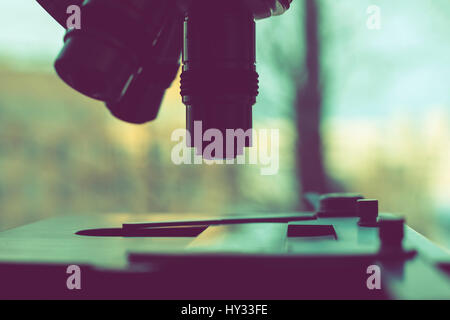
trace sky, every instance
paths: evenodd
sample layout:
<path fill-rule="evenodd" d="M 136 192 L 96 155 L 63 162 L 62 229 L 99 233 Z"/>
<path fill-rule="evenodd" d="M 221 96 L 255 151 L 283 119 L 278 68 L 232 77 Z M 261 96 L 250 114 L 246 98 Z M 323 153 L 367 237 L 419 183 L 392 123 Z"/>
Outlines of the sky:
<path fill-rule="evenodd" d="M 0 3 L 0 56 L 5 56 L 19 60 L 24 63 L 31 61 L 51 62 L 62 47 L 64 30 L 42 8 L 35 0 L 2 0 Z"/>
<path fill-rule="evenodd" d="M 323 64 L 326 76 L 325 99 L 327 113 L 333 120 L 370 117 L 380 120 L 398 113 L 407 113 L 411 116 L 419 119 L 431 108 L 450 108 L 450 94 L 448 88 L 450 69 L 450 43 L 448 39 L 448 15 L 444 12 L 450 10 L 447 0 L 436 0 L 432 2 L 424 0 L 416 0 L 412 6 L 408 0 L 389 1 L 385 0 L 375 0 L 382 10 L 382 28 L 378 31 L 370 31 L 364 26 L 367 18 L 366 8 L 374 1 L 360 0 L 348 0 L 337 2 L 329 0 L 322 1 L 323 33 Z M 0 5 L 0 58 L 17 67 L 26 69 L 37 67 L 53 73 L 53 61 L 62 46 L 64 31 L 40 6 L 35 0 L 1 0 Z M 261 107 L 267 116 L 279 116 L 286 110 L 272 106 L 273 101 L 281 101 L 275 94 L 283 91 L 286 83 L 281 77 L 273 78 L 269 67 L 271 61 L 264 61 L 260 54 L 258 62 L 264 92 L 259 99 Z M 257 23 L 258 41 L 263 43 L 265 32 L 276 25 L 283 31 L 281 39 L 287 45 L 293 44 L 292 39 L 301 40 L 301 35 L 294 28 L 301 2 L 297 1 L 285 15 Z M 264 50 L 264 46 L 259 46 L 258 50 Z"/>

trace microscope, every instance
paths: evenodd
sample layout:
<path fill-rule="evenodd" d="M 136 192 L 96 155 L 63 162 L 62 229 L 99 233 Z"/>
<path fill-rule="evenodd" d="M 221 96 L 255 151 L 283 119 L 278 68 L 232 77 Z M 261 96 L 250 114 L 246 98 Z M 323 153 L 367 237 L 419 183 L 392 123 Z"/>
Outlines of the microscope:
<path fill-rule="evenodd" d="M 55 69 L 60 78 L 72 88 L 91 98 L 103 101 L 113 116 L 129 123 L 142 124 L 156 119 L 165 92 L 177 75 L 182 54 L 181 92 L 182 100 L 186 107 L 186 126 L 190 136 L 186 143 L 201 153 L 203 145 L 195 145 L 196 137 L 195 122 L 201 122 L 202 130 L 217 129 L 225 136 L 227 130 L 241 130 L 245 132 L 252 128 L 252 109 L 258 94 L 258 75 L 255 64 L 255 20 L 283 14 L 290 6 L 292 0 L 130 0 L 123 1 L 104 0 L 38 0 L 44 9 L 64 27 L 69 29 L 64 38 L 64 46 L 55 61 Z M 231 146 L 224 141 L 223 149 L 230 158 L 243 153 L 245 147 L 251 147 L 251 137 L 242 142 L 236 141 Z M 67 9 L 71 4 L 80 7 L 81 16 L 78 28 L 68 28 L 68 18 Z"/>
<path fill-rule="evenodd" d="M 404 220 L 389 213 L 379 212 L 377 200 L 350 193 L 317 195 L 312 193 L 304 195 L 314 210 L 308 212 L 194 217 L 154 214 L 140 216 L 127 214 L 60 216 L 0 233 L 0 259 L 0 297 L 13 298 L 115 299 L 119 298 L 186 299 L 450 299 L 450 256 L 448 251 L 436 245 L 406 225 Z M 283 14 L 291 5 L 292 0 L 37 0 L 47 12 L 67 30 L 63 47 L 56 59 L 55 68 L 60 78 L 75 90 L 91 98 L 103 101 L 113 116 L 126 122 L 142 124 L 156 119 L 165 91 L 176 78 L 182 60 L 181 96 L 186 108 L 186 126 L 191 135 L 189 146 L 196 149 L 194 123 L 201 120 L 204 129 L 235 130 L 245 131 L 252 128 L 252 110 L 258 91 L 258 76 L 255 65 L 255 20 Z M 80 8 L 81 22 L 77 28 L 67 28 L 70 6 Z M 250 138 L 245 144 L 232 147 L 232 156 L 238 155 L 252 143 Z M 70 274 L 77 270 L 82 275 L 76 282 Z"/>

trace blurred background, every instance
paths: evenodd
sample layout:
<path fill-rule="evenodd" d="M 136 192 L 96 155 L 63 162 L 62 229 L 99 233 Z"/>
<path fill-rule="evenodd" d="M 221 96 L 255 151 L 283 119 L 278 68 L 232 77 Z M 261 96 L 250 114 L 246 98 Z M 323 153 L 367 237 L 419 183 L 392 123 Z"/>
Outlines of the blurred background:
<path fill-rule="evenodd" d="M 140 126 L 123 123 L 113 118 L 102 104 L 85 97 L 66 86 L 54 73 L 53 61 L 62 46 L 63 30 L 34 0 L 2 0 L 0 4 L 0 230 L 57 215 L 121 212 L 200 212 L 205 213 L 234 212 L 284 212 L 304 209 L 301 199 L 303 191 L 354 191 L 380 200 L 381 210 L 404 215 L 411 226 L 438 243 L 450 248 L 450 0 L 340 0 L 294 0 L 292 8 L 283 16 L 257 22 L 258 62 L 261 84 L 261 93 L 254 108 L 254 127 L 280 129 L 280 170 L 276 176 L 260 176 L 260 167 L 252 165 L 174 165 L 170 158 L 174 142 L 170 141 L 172 131 L 185 126 L 185 108 L 180 101 L 178 79 L 167 93 L 158 119 L 150 124 Z M 381 10 L 381 28 L 373 31 L 367 27 L 369 5 L 377 5 Z"/>

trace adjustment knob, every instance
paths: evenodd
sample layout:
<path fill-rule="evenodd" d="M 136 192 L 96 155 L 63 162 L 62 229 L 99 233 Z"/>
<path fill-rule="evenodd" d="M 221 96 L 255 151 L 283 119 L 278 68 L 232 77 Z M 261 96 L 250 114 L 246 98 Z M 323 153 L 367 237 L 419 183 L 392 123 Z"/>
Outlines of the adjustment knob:
<path fill-rule="evenodd" d="M 402 243 L 404 236 L 404 224 L 405 220 L 402 218 L 383 218 L 378 222 L 379 228 L 379 237 L 381 245 L 381 249 L 387 249 L 391 250 L 402 249 Z"/>
<path fill-rule="evenodd" d="M 358 225 L 366 227 L 374 227 L 377 225 L 378 211 L 378 200 L 372 199 L 360 199 L 358 200 L 357 201 L 357 205 L 358 215 L 360 219 L 358 223 Z"/>
<path fill-rule="evenodd" d="M 318 216 L 323 217 L 356 217 L 358 213 L 357 210 L 357 200 L 364 199 L 362 195 L 355 193 L 333 193 L 329 194 L 325 194 L 320 197 L 320 207 L 318 211 Z"/>

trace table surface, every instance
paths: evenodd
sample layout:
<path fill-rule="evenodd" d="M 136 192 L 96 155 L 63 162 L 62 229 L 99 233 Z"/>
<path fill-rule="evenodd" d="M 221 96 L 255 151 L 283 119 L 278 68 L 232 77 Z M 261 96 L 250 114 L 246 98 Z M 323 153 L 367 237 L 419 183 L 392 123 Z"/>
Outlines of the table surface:
<path fill-rule="evenodd" d="M 129 252 L 162 252 L 182 250 L 190 244 L 196 238 L 190 237 L 95 237 L 77 235 L 76 233 L 81 230 L 102 228 L 121 228 L 122 223 L 212 219 L 225 217 L 191 213 L 182 213 L 118 214 L 103 214 L 67 216 L 61 216 L 43 220 L 8 230 L 0 232 L 0 262 L 25 263 L 89 264 L 103 267 L 122 268 L 128 264 L 127 257 Z M 283 213 L 282 215 L 289 215 L 293 213 Z"/>
<path fill-rule="evenodd" d="M 217 218 L 198 214 L 150 214 L 146 215 L 126 214 L 104 214 L 94 215 L 62 216 L 40 221 L 13 229 L 0 232 L 0 263 L 64 264 L 93 265 L 101 268 L 124 269 L 128 264 L 128 253 L 152 253 L 183 252 L 187 248 L 204 250 L 209 251 L 213 249 L 242 250 L 240 244 L 244 243 L 260 252 L 273 252 L 285 245 L 279 235 L 286 234 L 287 224 L 266 224 L 256 229 L 245 226 L 219 226 L 209 227 L 197 237 L 96 237 L 76 235 L 79 230 L 102 228 L 120 228 L 123 223 Z M 440 248 L 407 226 L 405 233 L 405 245 L 416 249 L 419 253 L 419 257 L 406 265 L 403 277 L 396 277 L 390 282 L 393 290 L 403 297 L 414 298 L 413 293 L 422 293 L 421 288 L 428 283 L 444 283 L 449 281 L 429 267 L 436 262 L 450 262 L 450 257 L 447 250 Z M 288 251 L 300 255 L 336 253 L 340 254 L 364 252 L 371 252 L 376 249 L 371 239 L 376 239 L 376 230 L 362 230 L 354 227 L 357 218 L 335 218 L 296 222 L 292 224 L 320 224 L 333 225 L 339 237 L 338 241 L 326 239 L 306 244 L 300 239 L 291 239 L 295 243 L 288 243 Z M 226 237 L 231 229 L 241 228 L 238 239 Z M 450 296 L 450 286 L 443 286 L 443 292 L 436 296 Z M 250 241 L 255 232 L 266 241 Z M 220 228 L 228 231 L 223 233 L 217 232 Z"/>
<path fill-rule="evenodd" d="M 123 214 L 103 214 L 96 215 L 62 216 L 40 221 L 12 229 L 0 232 L 0 262 L 36 263 L 89 264 L 106 267 L 121 268 L 127 265 L 127 253 L 131 251 L 163 251 L 168 248 L 183 248 L 193 240 L 192 238 L 134 238 L 112 237 L 92 237 L 76 235 L 75 233 L 81 230 L 95 228 L 120 228 L 123 222 L 162 221 L 176 219 L 187 219 L 199 216 L 200 215 L 151 214 L 145 215 Z"/>

